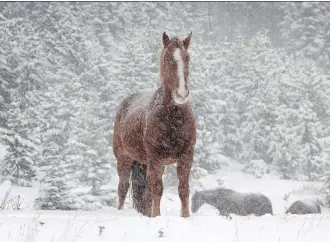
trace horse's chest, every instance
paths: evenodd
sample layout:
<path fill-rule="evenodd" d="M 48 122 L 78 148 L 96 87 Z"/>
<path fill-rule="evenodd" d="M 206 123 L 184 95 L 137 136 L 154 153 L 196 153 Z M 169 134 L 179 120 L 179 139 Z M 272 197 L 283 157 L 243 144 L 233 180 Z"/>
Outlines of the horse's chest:
<path fill-rule="evenodd" d="M 158 156 L 162 156 L 164 158 L 170 157 L 175 158 L 179 156 L 189 148 L 194 143 L 195 131 L 194 122 L 191 114 L 184 111 L 178 108 L 174 108 L 166 110 L 159 110 L 155 112 L 150 114 L 150 119 L 147 123 L 145 133 L 145 144 L 149 150 Z"/>

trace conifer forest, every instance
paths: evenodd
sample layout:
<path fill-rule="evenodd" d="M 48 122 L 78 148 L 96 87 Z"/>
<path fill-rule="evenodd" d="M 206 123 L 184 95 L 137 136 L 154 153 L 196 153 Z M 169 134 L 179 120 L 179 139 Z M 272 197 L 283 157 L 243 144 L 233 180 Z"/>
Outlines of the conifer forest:
<path fill-rule="evenodd" d="M 324 182 L 323 191 L 327 196 L 330 189 L 330 2 L 0 2 L 0 144 L 6 151 L 0 159 L 0 184 L 7 179 L 17 186 L 27 187 L 40 186 L 39 195 L 35 202 L 36 209 L 85 209 L 102 204 L 116 206 L 118 176 L 112 147 L 114 118 L 119 103 L 130 94 L 144 90 L 156 90 L 160 85 L 159 68 L 162 45 L 162 32 L 167 31 L 168 36 L 187 36 L 192 30 L 192 42 L 189 51 L 191 57 L 189 83 L 192 105 L 197 123 L 197 137 L 191 180 L 196 180 L 219 169 L 225 169 L 232 162 L 238 162 L 246 167 L 245 172 L 253 172 L 257 177 L 267 173 L 274 174 L 285 180 L 312 181 Z M 175 168 L 169 165 L 164 175 L 165 187 L 177 182 Z"/>

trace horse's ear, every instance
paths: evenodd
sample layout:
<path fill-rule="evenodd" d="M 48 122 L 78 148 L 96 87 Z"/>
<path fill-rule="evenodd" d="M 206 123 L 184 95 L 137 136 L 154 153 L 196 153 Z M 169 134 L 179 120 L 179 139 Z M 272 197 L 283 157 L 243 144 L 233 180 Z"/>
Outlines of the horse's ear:
<path fill-rule="evenodd" d="M 165 47 L 169 44 L 170 40 L 168 36 L 164 30 L 163 34 L 162 39 L 164 47 Z"/>
<path fill-rule="evenodd" d="M 185 46 L 186 50 L 189 48 L 191 40 L 192 34 L 192 30 L 188 37 L 183 40 L 184 48 Z"/>

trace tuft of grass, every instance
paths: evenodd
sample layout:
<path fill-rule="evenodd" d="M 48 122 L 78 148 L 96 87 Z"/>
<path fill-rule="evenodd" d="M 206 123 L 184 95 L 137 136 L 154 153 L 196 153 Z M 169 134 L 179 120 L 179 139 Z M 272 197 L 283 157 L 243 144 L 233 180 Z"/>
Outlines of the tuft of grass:
<path fill-rule="evenodd" d="M 20 229 L 17 240 L 19 242 L 34 242 L 36 234 L 40 231 L 40 227 L 41 225 L 39 221 L 40 214 L 35 214 L 30 225 L 24 225 L 20 226 Z"/>
<path fill-rule="evenodd" d="M 7 210 L 11 209 L 16 210 L 21 210 L 21 198 L 19 194 L 17 197 L 14 197 L 8 200 L 3 200 L 0 204 L 0 210 Z"/>
<path fill-rule="evenodd" d="M 300 188 L 296 189 L 294 189 L 291 193 L 294 195 L 301 195 L 299 196 L 306 195 L 318 195 L 322 192 L 320 192 L 320 187 L 317 186 L 312 184 L 303 184 Z"/>

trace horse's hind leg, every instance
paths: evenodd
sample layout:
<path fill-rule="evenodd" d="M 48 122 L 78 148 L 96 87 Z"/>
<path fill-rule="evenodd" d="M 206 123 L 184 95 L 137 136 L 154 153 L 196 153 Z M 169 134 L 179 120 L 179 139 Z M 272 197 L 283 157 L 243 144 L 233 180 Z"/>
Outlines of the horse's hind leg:
<path fill-rule="evenodd" d="M 122 209 L 124 205 L 125 200 L 130 184 L 130 178 L 131 168 L 133 164 L 133 160 L 132 160 L 128 157 L 123 157 L 123 156 L 118 159 L 117 160 L 117 169 L 119 177 L 118 192 L 118 209 Z"/>

